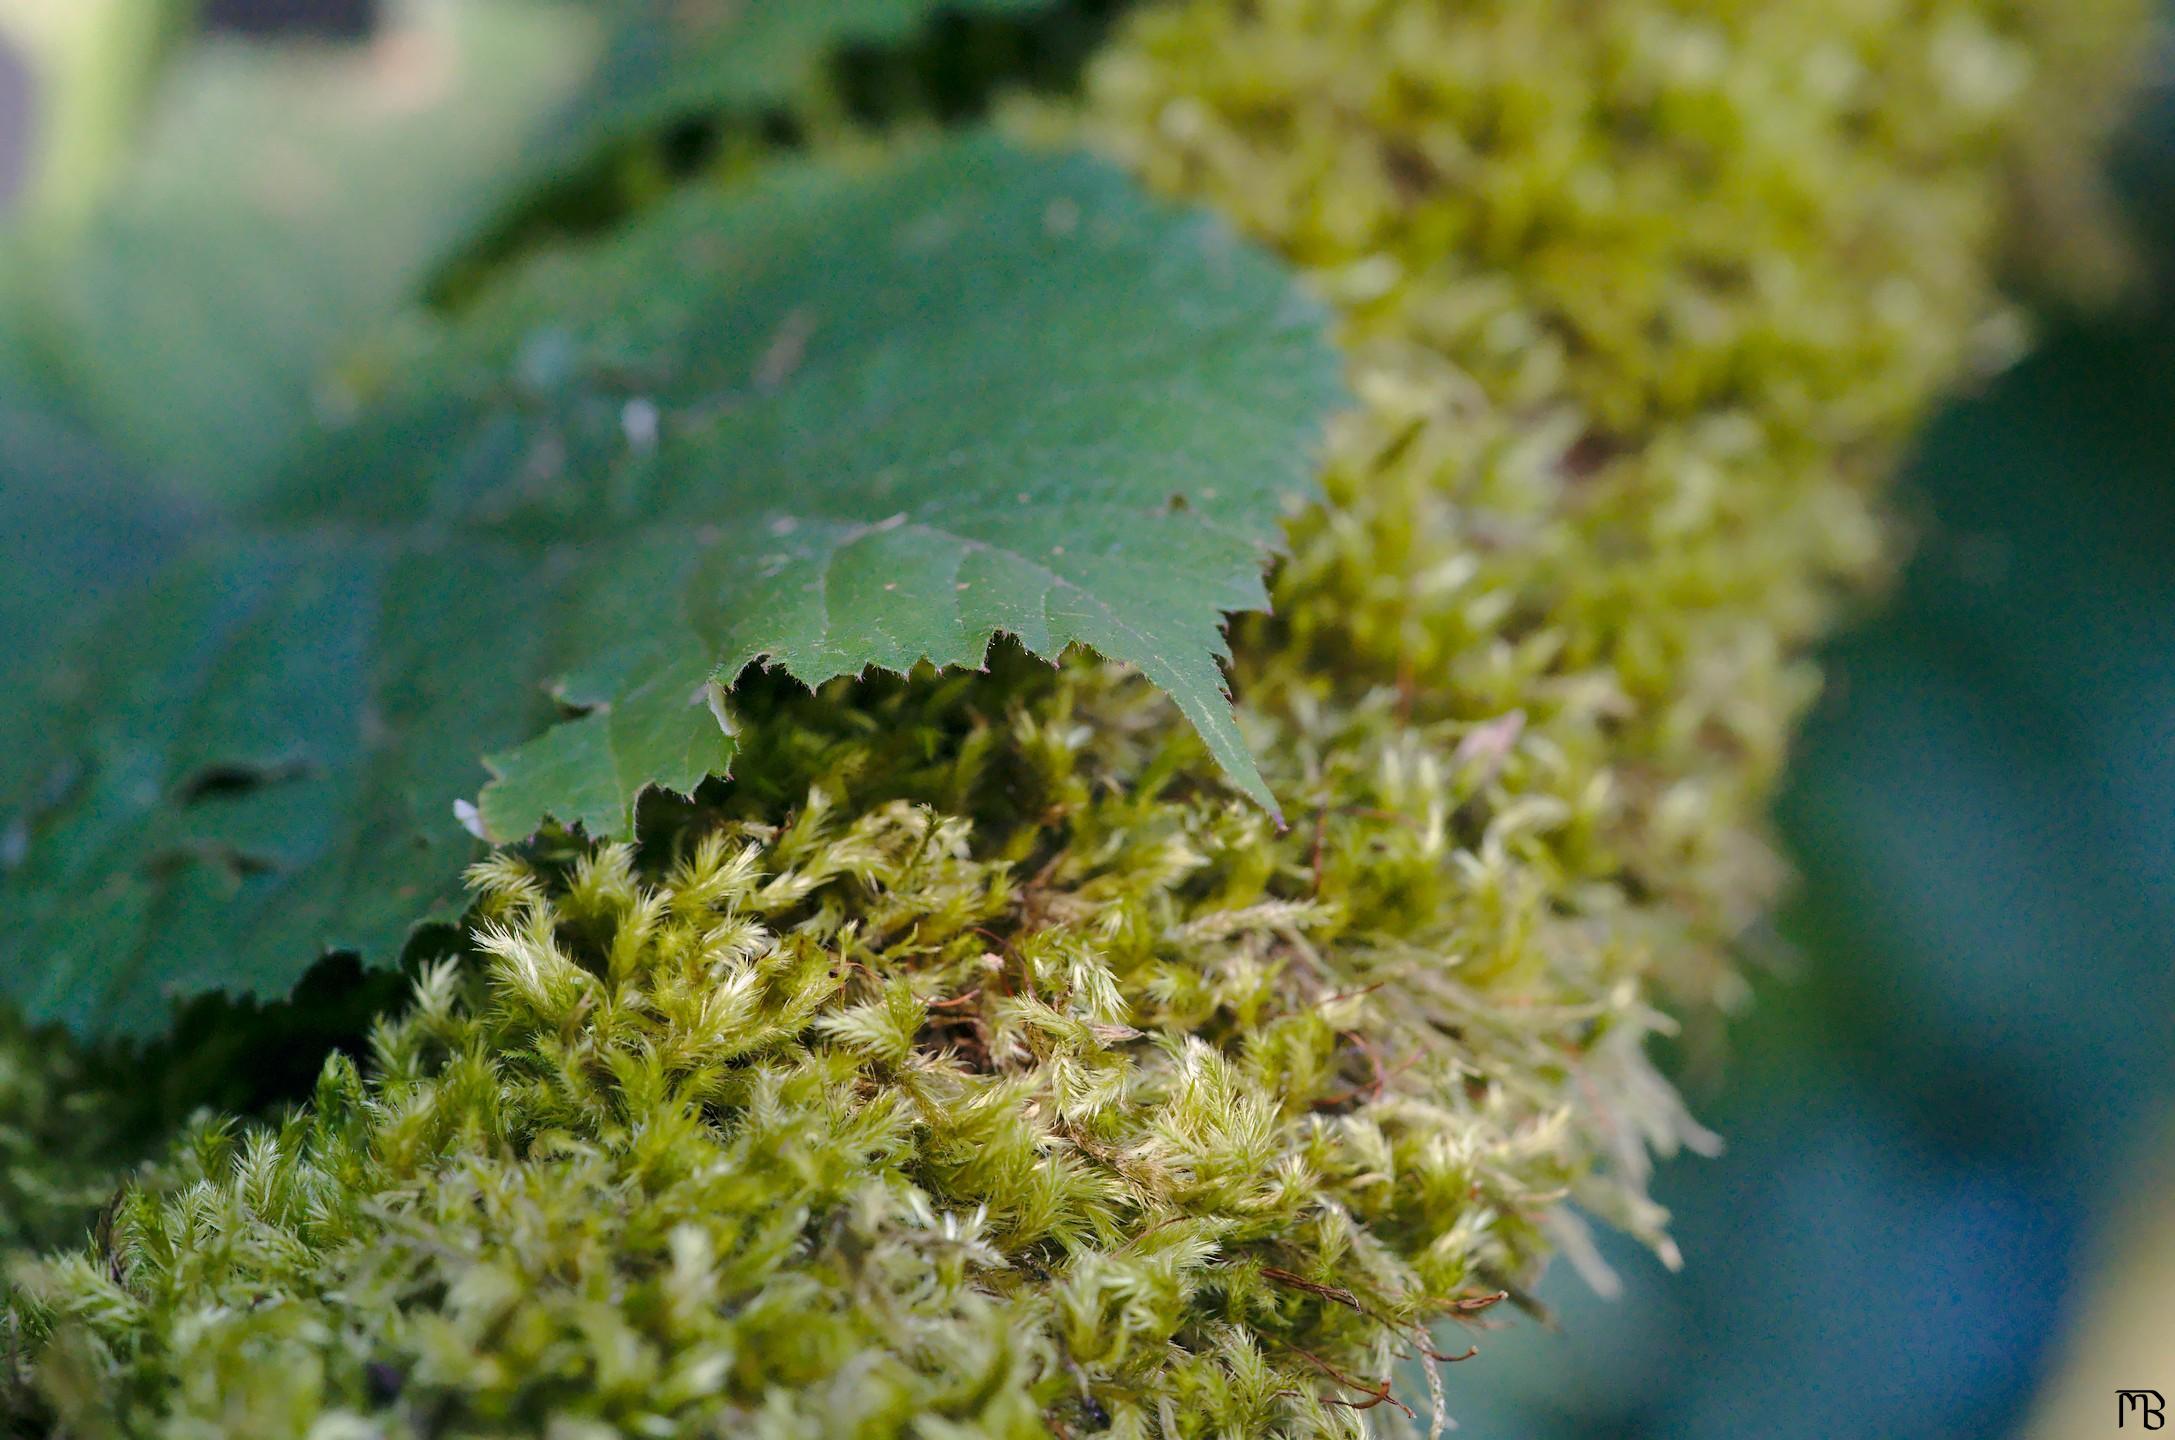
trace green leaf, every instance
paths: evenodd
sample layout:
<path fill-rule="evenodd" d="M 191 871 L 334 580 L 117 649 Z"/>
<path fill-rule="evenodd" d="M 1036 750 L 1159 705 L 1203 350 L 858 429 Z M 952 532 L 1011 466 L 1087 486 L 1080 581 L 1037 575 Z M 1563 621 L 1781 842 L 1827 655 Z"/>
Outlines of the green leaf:
<path fill-rule="evenodd" d="M 76 620 L 111 604 L 165 564 L 186 540 L 192 521 L 183 508 L 145 491 L 126 465 L 15 396 L 16 386 L 0 381 L 0 696 L 0 754 L 19 754 L 34 744 L 52 706 L 60 701 L 77 674 L 62 661 Z M 4 863 L 11 840 L 0 832 L 0 863 Z"/>
<path fill-rule="evenodd" d="M 476 757 L 501 752 L 480 813 L 494 836 L 523 835 L 547 813 L 620 832 L 645 785 L 689 788 L 730 758 L 717 691 L 760 658 L 812 683 L 866 668 L 977 664 L 1000 629 L 1048 657 L 1077 640 L 1134 665 L 1171 693 L 1249 795 L 1270 804 L 1221 694 L 1221 612 L 1263 604 L 1260 571 L 1286 512 L 1308 492 L 1315 433 L 1341 391 L 1322 316 L 1276 265 L 1203 217 L 1151 203 L 1115 170 L 1082 157 L 1032 156 L 974 138 L 860 179 L 804 164 L 650 213 L 613 243 L 540 261 L 473 306 L 384 401 L 320 443 L 284 482 L 133 592 L 77 655 L 81 678 L 44 727 L 57 752 L 0 757 L 0 792 L 18 798 L 26 840 L 0 887 L 9 954 L 0 985 L 38 1017 L 93 1031 L 154 1029 L 174 996 L 215 988 L 278 995 L 328 948 L 387 961 L 417 917 L 452 904 L 457 868 L 477 847 L 454 810 L 484 776 Z"/>
<path fill-rule="evenodd" d="M 600 6 L 613 25 L 604 53 L 587 86 L 547 130 L 536 156 L 538 174 L 564 174 L 584 167 L 604 153 L 689 119 L 728 110 L 752 111 L 779 107 L 793 99 L 825 57 L 845 45 L 879 45 L 903 40 L 941 10 L 1023 13 L 1045 8 L 1046 0 L 699 0 L 608 0 Z"/>

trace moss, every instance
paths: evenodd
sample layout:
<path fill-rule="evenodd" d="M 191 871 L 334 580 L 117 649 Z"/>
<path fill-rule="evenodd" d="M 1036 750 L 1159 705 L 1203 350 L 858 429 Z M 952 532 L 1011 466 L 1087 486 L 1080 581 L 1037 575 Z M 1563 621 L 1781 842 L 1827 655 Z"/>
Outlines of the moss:
<path fill-rule="evenodd" d="M 81 1235 L 80 1222 L 112 1191 L 115 1174 L 127 1159 L 124 1139 L 108 1121 L 109 1096 L 102 1092 L 99 1076 L 82 1053 L 54 1037 L 35 1034 L 13 1016 L 0 1011 L 0 1252 Z"/>
<path fill-rule="evenodd" d="M 1313 906 L 1267 899 L 1247 872 L 1262 821 L 1237 809 L 1200 833 L 1116 836 L 1090 887 L 974 856 L 966 824 L 899 801 L 846 818 L 817 791 L 783 830 L 737 822 L 711 829 L 667 871 L 642 874 L 625 848 L 584 853 L 570 865 L 508 856 L 479 872 L 478 965 L 431 968 L 411 1011 L 374 1037 L 366 1081 L 344 1057 L 330 1062 L 311 1105 L 276 1130 L 205 1129 L 152 1188 L 130 1194 L 95 1251 L 46 1267 L 17 1316 L 34 1332 L 69 1327 L 45 1368 L 49 1392 L 75 1423 L 138 1429 L 179 1414 L 213 1434 L 300 1434 L 332 1414 L 376 1415 L 404 1433 L 541 1428 L 550 1416 L 580 1414 L 638 1433 L 662 1423 L 737 1433 L 897 1433 L 916 1417 L 942 1416 L 979 1434 L 1040 1433 L 1045 1414 L 1078 1429 L 1153 1429 L 1158 1396 L 1255 1434 L 1290 1408 L 1327 1423 L 1321 1403 L 1283 1394 L 1295 1356 L 1362 1354 L 1411 1344 L 1426 1309 L 1467 1294 L 1488 1262 L 1508 1264 L 1553 1137 L 1498 1130 L 1497 1102 L 1446 1055 L 1394 1105 L 1366 1102 L 1376 1076 L 1346 1074 L 1346 1036 L 1375 1029 L 1367 987 L 1277 972 L 1278 939 L 1315 928 Z M 1489 1203 L 1507 1212 L 1499 1236 L 1412 1248 L 1414 1238 L 1456 1236 Z"/>
<path fill-rule="evenodd" d="M 359 1068 L 336 1056 L 309 1104 L 271 1127 L 207 1125 L 126 1195 L 88 1250 L 21 1266 L 8 1317 L 25 1379 L 7 1393 L 23 1428 L 63 1416 L 70 1434 L 1349 1434 L 1440 1405 L 1376 1388 L 1438 1328 L 1531 1281 L 1571 1199 L 1667 1248 L 1644 1184 L 1651 1153 L 1702 1138 L 1644 1057 L 1663 1015 L 1732 1001 L 1731 948 L 1780 883 L 1760 813 L 1814 679 L 1805 648 L 1888 559 L 1879 484 L 1932 393 L 2014 344 L 1988 272 L 2034 115 L 2111 75 L 2140 17 L 2132 0 L 1587 5 L 1576 0 L 1266 0 L 1153 6 L 1131 17 L 1091 68 L 1084 112 L 1020 111 L 1019 124 L 1086 131 L 1164 189 L 1211 200 L 1312 273 L 1341 306 L 1359 403 L 1331 439 L 1327 507 L 1296 522 L 1274 613 L 1235 635 L 1242 718 L 1295 824 L 1284 833 L 1232 796 L 1163 702 L 1106 666 L 999 658 L 991 673 L 747 694 L 740 778 L 647 810 L 640 848 L 593 850 L 558 836 L 481 869 L 469 958 L 430 969 Z"/>
<path fill-rule="evenodd" d="M 1727 999 L 1733 986 L 1723 945 L 1765 908 L 1779 878 L 1760 818 L 1794 723 L 1818 684 L 1805 653 L 1845 599 L 1892 558 L 1877 505 L 1898 449 L 1939 388 L 2014 353 L 2019 323 L 1990 283 L 2018 152 L 2050 171 L 2042 115 L 2105 112 L 2126 44 L 2146 19 L 2136 0 L 2061 3 L 1631 4 L 1283 0 L 1237 8 L 1207 0 L 1146 10 L 1091 74 L 1092 132 L 1161 188 L 1210 200 L 1307 269 L 1341 305 L 1362 405 L 1333 446 L 1328 510 L 1302 524 L 1277 597 L 1297 642 L 1245 649 L 1246 659 L 1399 686 L 1419 714 L 1477 721 L 1520 714 L 1523 754 L 1559 756 L 1557 774 L 1510 783 L 1559 804 L 1598 803 L 1595 844 L 1542 882 L 1560 895 L 1598 884 L 1630 907 L 1685 996 Z M 2080 127 L 2064 122 L 2066 172 L 2089 171 Z"/>

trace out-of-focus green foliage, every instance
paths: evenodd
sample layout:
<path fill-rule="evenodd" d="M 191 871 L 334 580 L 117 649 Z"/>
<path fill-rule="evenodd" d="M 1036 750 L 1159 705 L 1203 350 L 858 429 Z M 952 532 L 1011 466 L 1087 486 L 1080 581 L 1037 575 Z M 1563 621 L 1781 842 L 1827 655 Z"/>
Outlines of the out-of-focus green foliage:
<path fill-rule="evenodd" d="M 35 189 L 11 217 L 0 250 L 0 304 L 10 340 L 31 350 L 47 388 L 106 444 L 176 485 L 205 497 L 248 495 L 265 482 L 316 415 L 336 416 L 352 403 L 331 371 L 337 360 L 401 307 L 481 220 L 548 110 L 578 80 L 589 41 L 567 12 L 526 0 L 409 1 L 366 48 L 272 49 L 228 38 L 190 46 L 161 74 L 144 107 L 143 143 L 122 151 L 108 180 L 80 204 L 43 206 Z M 142 10 L 139 0 L 99 0 L 90 10 Z M 53 74 L 56 104 L 71 99 L 67 74 Z M 43 155 L 44 168 L 67 166 L 66 155 Z"/>
<path fill-rule="evenodd" d="M 545 181 L 580 172 L 613 150 L 689 121 L 728 111 L 781 110 L 824 90 L 819 64 L 843 46 L 898 45 L 940 12 L 1027 14 L 1047 7 L 1047 0 L 664 0 L 589 0 L 608 19 L 610 39 L 592 76 L 549 126 L 531 159 L 537 178 Z"/>
<path fill-rule="evenodd" d="M 193 44 L 161 66 L 195 7 L 186 0 L 0 0 L 0 34 L 24 45 L 44 104 L 30 137 L 29 178 L 0 238 L 0 322 L 12 348 L 30 345 L 64 403 L 126 455 L 203 494 L 245 494 L 267 479 L 314 415 L 341 415 L 354 401 L 339 363 L 492 225 L 535 197 L 681 122 L 765 113 L 824 90 L 822 63 L 844 47 L 900 43 L 942 12 L 1028 17 L 1043 0 L 823 0 L 596 0 L 556 4 L 538 0 L 390 0 L 379 32 L 362 47 L 269 46 L 228 38 Z"/>
<path fill-rule="evenodd" d="M 13 219 L 27 215 L 35 225 L 67 225 L 81 220 L 105 194 L 133 145 L 159 76 L 176 44 L 188 35 L 196 0 L 83 0 L 60 6 L 37 0 L 0 0 L 0 45 L 6 46 L 12 102 L 2 143 L 8 154 L 9 193 L 3 199 Z"/>

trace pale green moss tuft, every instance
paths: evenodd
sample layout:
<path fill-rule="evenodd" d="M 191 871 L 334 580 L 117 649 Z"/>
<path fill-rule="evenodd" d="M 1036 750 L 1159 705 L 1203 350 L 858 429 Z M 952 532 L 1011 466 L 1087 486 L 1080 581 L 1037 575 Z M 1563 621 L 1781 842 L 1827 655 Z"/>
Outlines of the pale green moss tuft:
<path fill-rule="evenodd" d="M 477 870 L 476 961 L 430 967 L 408 1013 L 379 1028 L 364 1072 L 334 1057 L 308 1107 L 271 1129 L 203 1128 L 149 1187 L 130 1192 L 91 1251 L 24 1270 L 14 1322 L 48 1347 L 39 1384 L 76 1432 L 253 1435 L 503 1433 L 587 1418 L 625 1433 L 848 1434 L 1236 1433 L 1351 1429 L 1313 1356 L 1380 1374 L 1425 1343 L 1422 1323 L 1476 1301 L 1524 1262 L 1532 1222 L 1569 1180 L 1563 1126 L 1482 1081 L 1451 1044 L 1416 1053 L 1420 1017 L 1391 1013 L 1374 987 L 1397 969 L 1299 960 L 1327 907 L 1268 895 L 1256 870 L 1264 821 L 1239 806 L 1194 826 L 1107 829 L 1090 864 L 1020 868 L 974 855 L 967 824 L 898 800 L 847 818 L 817 790 L 784 828 L 726 823 L 653 870 L 619 846 L 556 861 L 507 854 Z M 1445 973 L 1422 991 L 1438 1022 L 1476 1001 Z M 1531 1024 L 1532 1036 L 1630 1021 L 1605 1007 Z M 1523 1084 L 1552 1093 L 1558 1065 L 1538 1052 Z"/>
<path fill-rule="evenodd" d="M 1201 0 L 1139 11 L 1093 68 L 1085 111 L 1022 121 L 1092 135 L 1162 188 L 1210 200 L 1310 272 L 1342 308 L 1359 404 L 1331 440 L 1328 508 L 1297 521 L 1274 615 L 1235 636 L 1242 721 L 1294 825 L 1284 833 L 1232 796 L 1164 702 L 1102 666 L 999 660 L 993 674 L 746 695 L 739 779 L 687 807 L 655 806 L 639 852 L 554 841 L 483 868 L 467 960 L 432 969 L 361 1071 L 335 1058 L 313 1103 L 274 1128 L 208 1127 L 123 1200 L 92 1248 L 23 1268 L 9 1315 L 26 1376 L 10 1403 L 93 1435 L 1348 1435 L 1440 1416 L 1429 1396 L 1379 1390 L 1441 1324 L 1530 1281 L 1570 1200 L 1667 1247 L 1645 1180 L 1652 1153 L 1703 1138 L 1644 1059 L 1660 993 L 1695 1011 L 1733 1000 L 1732 948 L 1780 883 L 1760 815 L 1814 677 L 1805 649 L 1888 556 L 1878 485 L 1932 393 L 2015 343 L 1988 275 L 2012 178 L 2049 173 L 2042 113 L 2107 84 L 2141 21 L 2137 0 L 1742 0 L 1724 5 L 1556 0 Z"/>

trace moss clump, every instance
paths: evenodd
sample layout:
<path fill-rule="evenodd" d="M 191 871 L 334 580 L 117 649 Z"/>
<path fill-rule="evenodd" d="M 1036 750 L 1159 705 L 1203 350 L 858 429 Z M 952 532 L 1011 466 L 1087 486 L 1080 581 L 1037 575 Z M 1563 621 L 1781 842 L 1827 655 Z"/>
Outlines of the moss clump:
<path fill-rule="evenodd" d="M 747 696 L 740 778 L 684 805 L 652 806 L 638 851 L 548 842 L 482 869 L 470 960 L 428 972 L 413 1011 L 381 1028 L 365 1073 L 336 1058 L 311 1104 L 273 1128 L 206 1130 L 124 1198 L 89 1251 L 24 1267 L 8 1317 L 25 1361 L 19 1424 L 186 1434 L 1353 1434 L 1428 1401 L 1379 1388 L 1431 1327 L 1530 1277 L 1566 1197 L 1666 1245 L 1643 1185 L 1650 1152 L 1698 1135 L 1643 1059 L 1657 977 L 1692 1006 L 1730 998 L 1729 945 L 1776 885 L 1759 811 L 1813 677 L 1802 657 L 1843 588 L 1880 570 L 1877 482 L 1927 396 L 2007 332 L 1987 277 L 2015 142 L 2039 109 L 2113 72 L 2135 3 L 1586 4 L 1565 0 L 1272 0 L 1146 8 L 1093 67 L 1083 125 L 1161 186 L 1211 199 L 1311 271 L 1343 307 L 1359 406 L 1331 443 L 1328 508 L 1297 523 L 1275 614 L 1236 636 L 1243 719 L 1294 824 L 1285 834 L 1223 790 L 1195 740 L 1140 686 L 1091 663 Z"/>
<path fill-rule="evenodd" d="M 1532 882 L 1650 948 L 1684 995 L 1727 1000 L 1734 984 L 1723 947 L 1767 906 L 1778 880 L 1762 817 L 1794 723 L 1818 683 L 1805 655 L 1847 592 L 1879 574 L 1891 556 L 1877 505 L 1898 448 L 1941 386 L 2014 352 L 2019 324 L 1990 277 L 2024 154 L 2035 176 L 2091 170 L 2079 113 L 2102 117 L 2146 10 L 2137 0 L 1589 5 L 1582 0 L 1279 0 L 1248 6 L 1196 0 L 1143 10 L 1090 73 L 1090 129 L 1158 187 L 1212 202 L 1305 269 L 1340 306 L 1362 406 L 1338 434 L 1327 471 L 1332 504 L 1300 525 L 1276 595 L 1288 634 L 1241 657 L 1293 687 L 1310 671 L 1397 687 L 1416 717 L 1519 717 L 1521 757 L 1549 757 L 1550 773 L 1509 777 L 1520 800 L 1597 812 L 1583 849 L 1546 840 Z M 1240 691 L 1262 704 L 1263 678 L 1246 674 Z"/>
<path fill-rule="evenodd" d="M 45 1268 L 17 1318 L 39 1334 L 64 1326 L 44 1365 L 49 1392 L 76 1425 L 130 1431 L 185 1416 L 208 1434 L 303 1434 L 333 1418 L 433 1433 L 534 1429 L 575 1414 L 634 1433 L 939 1433 L 1042 1434 L 1045 1417 L 1074 1429 L 1153 1433 L 1162 1402 L 1259 1434 L 1290 1412 L 1328 1428 L 1327 1406 L 1286 1386 L 1293 1359 L 1418 1344 L 1418 1323 L 1474 1281 L 1472 1240 L 1401 1252 L 1386 1237 L 1457 1236 L 1484 1204 L 1526 1214 L 1549 1198 L 1526 1189 L 1553 1137 L 1497 1135 L 1479 1114 L 1495 1103 L 1446 1055 L 1395 1104 L 1362 1105 L 1381 1076 L 1344 1074 L 1347 1036 L 1383 1029 L 1363 985 L 1342 995 L 1270 958 L 1316 923 L 1308 905 L 1261 898 L 1236 856 L 1257 855 L 1256 818 L 1232 810 L 1222 832 L 1115 844 L 1092 887 L 1051 886 L 974 854 L 966 824 L 899 801 L 844 818 L 816 792 L 787 827 L 713 827 L 667 871 L 644 874 L 624 847 L 583 853 L 569 865 L 511 854 L 478 870 L 478 964 L 431 968 L 410 1011 L 373 1037 L 366 1081 L 344 1057 L 330 1063 L 310 1105 L 275 1130 L 205 1130 L 152 1189 L 131 1192 L 96 1250 Z"/>

